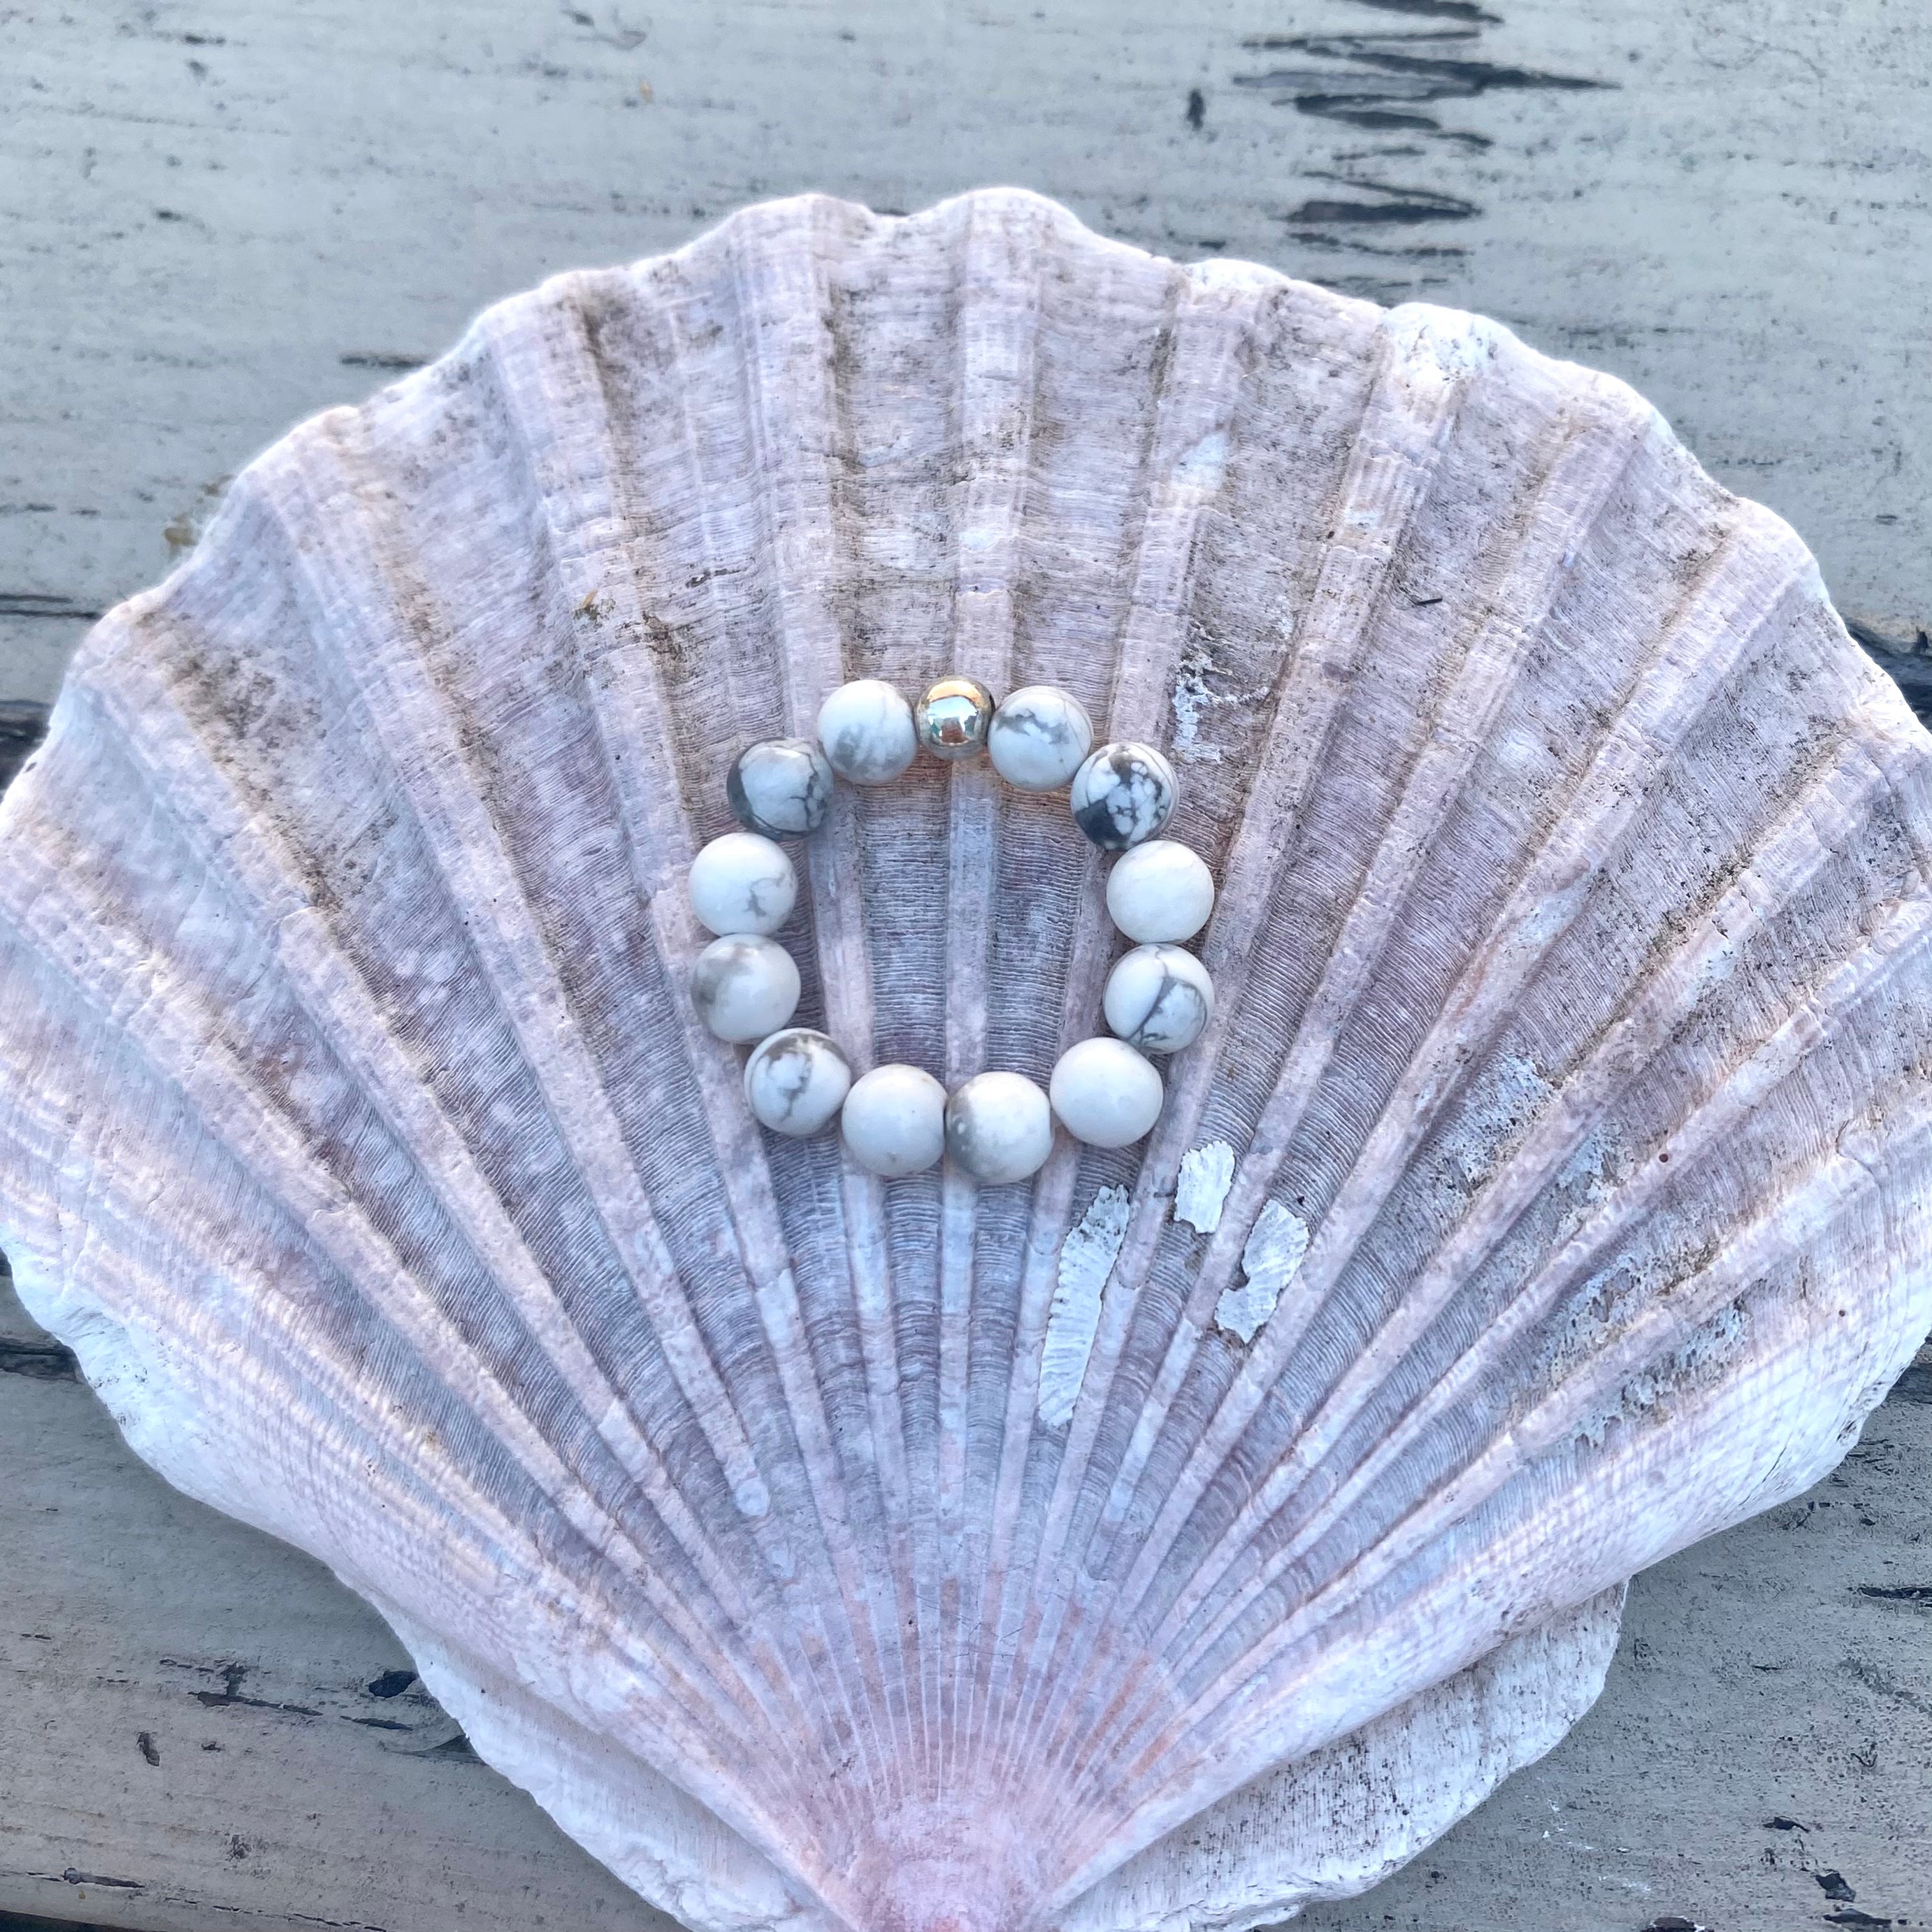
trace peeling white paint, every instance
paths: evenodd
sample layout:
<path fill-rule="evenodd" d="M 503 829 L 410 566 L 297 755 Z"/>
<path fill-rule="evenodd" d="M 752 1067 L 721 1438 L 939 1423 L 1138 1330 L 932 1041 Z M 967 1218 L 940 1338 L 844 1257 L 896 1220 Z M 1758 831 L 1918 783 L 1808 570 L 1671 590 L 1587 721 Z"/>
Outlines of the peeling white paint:
<path fill-rule="evenodd" d="M 1057 1282 L 1044 1340 L 1037 1406 L 1040 1420 L 1046 1428 L 1058 1428 L 1070 1420 L 1097 1329 L 1102 1291 L 1124 1238 L 1129 1212 L 1129 1197 L 1124 1188 L 1110 1186 L 1099 1192 L 1081 1221 L 1066 1236 L 1061 1249 Z"/>
<path fill-rule="evenodd" d="M 1223 1141 L 1212 1141 L 1190 1151 L 1183 1157 L 1178 1174 L 1173 1214 L 1175 1221 L 1186 1222 L 1202 1233 L 1210 1233 L 1216 1230 L 1235 1169 L 1232 1146 Z"/>
<path fill-rule="evenodd" d="M 1299 1269 L 1309 1244 L 1309 1230 L 1304 1222 L 1272 1200 L 1263 1206 L 1244 1248 L 1242 1259 L 1244 1283 L 1225 1289 L 1216 1306 L 1216 1324 L 1244 1343 L 1250 1342 L 1273 1313 L 1281 1294 Z"/>

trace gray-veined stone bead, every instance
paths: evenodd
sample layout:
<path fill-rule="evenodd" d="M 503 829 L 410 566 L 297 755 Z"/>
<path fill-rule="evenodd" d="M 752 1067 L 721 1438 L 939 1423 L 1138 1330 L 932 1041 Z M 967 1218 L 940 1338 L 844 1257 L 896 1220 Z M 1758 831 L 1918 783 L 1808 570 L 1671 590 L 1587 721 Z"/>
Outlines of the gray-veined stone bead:
<path fill-rule="evenodd" d="M 1120 850 L 1154 836 L 1168 821 L 1178 800 L 1178 785 L 1173 770 L 1163 755 L 1150 745 L 1132 741 L 1115 741 L 1099 747 L 1082 764 L 1072 782 L 1070 801 L 1073 818 L 1088 837 L 1105 850 Z"/>
<path fill-rule="evenodd" d="M 1165 1093 L 1160 1075 L 1149 1060 L 1120 1039 L 1097 1036 L 1078 1042 L 1061 1056 L 1052 1075 L 1048 1089 L 1053 1111 L 1070 1134 L 1083 1143 L 1104 1148 L 1122 1148 L 1144 1137 L 1159 1118 Z"/>
<path fill-rule="evenodd" d="M 1204 1028 L 1213 1012 L 1214 993 L 1210 977 L 1197 957 L 1177 945 L 1157 944 L 1138 945 L 1121 958 L 1110 972 L 1103 996 L 1103 1010 L 1108 1025 L 1120 1038 L 1144 1054 L 1172 1054 L 1192 1045 Z"/>
<path fill-rule="evenodd" d="M 824 823 L 831 801 L 833 780 L 831 768 L 816 746 L 803 739 L 776 739 L 756 742 L 741 753 L 732 766 L 727 781 L 728 800 L 735 815 L 748 830 L 770 837 L 804 836 L 817 831 Z"/>
<path fill-rule="evenodd" d="M 874 1068 L 853 1083 L 842 1114 L 842 1132 L 845 1145 L 860 1166 L 884 1178 L 901 1178 L 928 1169 L 938 1161 L 945 1146 L 946 1092 L 940 1082 L 920 1069 L 902 1064 Z"/>
<path fill-rule="evenodd" d="M 764 1126 L 782 1136 L 801 1138 L 818 1132 L 838 1114 L 852 1083 L 850 1065 L 835 1042 L 824 1034 L 807 1028 L 790 1028 L 773 1033 L 759 1042 L 748 1058 L 743 1076 L 744 1090 L 752 1113 Z"/>
<path fill-rule="evenodd" d="M 1112 867 L 1106 886 L 1108 909 L 1116 926 L 1126 937 L 1140 942 L 1178 943 L 1193 937 L 1206 923 L 1216 900 L 1213 877 L 1205 862 L 1187 847 L 1172 840 L 1151 839 L 1126 850 Z"/>
<path fill-rule="evenodd" d="M 1055 687 L 1035 685 L 1012 693 L 996 708 L 986 741 L 992 763 L 1001 776 L 1018 789 L 1048 791 L 1069 784 L 1091 747 L 1094 731 L 1087 711 L 1070 693 Z"/>
<path fill-rule="evenodd" d="M 796 1010 L 801 985 L 796 965 L 786 950 L 770 939 L 756 935 L 735 935 L 716 938 L 700 953 L 692 970 L 691 990 L 694 1004 L 706 1028 L 718 1038 L 739 1044 L 756 1041 L 783 1027 Z"/>
<path fill-rule="evenodd" d="M 743 831 L 725 834 L 705 844 L 688 870 L 688 889 L 693 912 L 701 925 L 719 937 L 739 934 L 770 934 L 782 926 L 796 902 L 796 878 L 790 859 L 777 844 L 760 834 Z"/>
<path fill-rule="evenodd" d="M 816 723 L 820 743 L 833 771 L 856 784 L 886 783 L 904 773 L 915 758 L 917 742 L 912 706 L 896 688 L 883 680 L 868 679 L 846 682 L 830 694 L 821 706 Z"/>
<path fill-rule="evenodd" d="M 992 694 L 976 680 L 955 674 L 938 680 L 921 696 L 915 710 L 915 722 L 920 743 L 934 756 L 950 761 L 968 758 L 983 748 L 995 706 Z"/>
<path fill-rule="evenodd" d="M 951 1095 L 944 1112 L 946 1150 L 957 1164 L 983 1184 L 1004 1184 L 1025 1180 L 1042 1166 L 1052 1148 L 1052 1118 L 1048 1096 L 1036 1082 L 1015 1072 L 988 1071 L 968 1079 Z"/>

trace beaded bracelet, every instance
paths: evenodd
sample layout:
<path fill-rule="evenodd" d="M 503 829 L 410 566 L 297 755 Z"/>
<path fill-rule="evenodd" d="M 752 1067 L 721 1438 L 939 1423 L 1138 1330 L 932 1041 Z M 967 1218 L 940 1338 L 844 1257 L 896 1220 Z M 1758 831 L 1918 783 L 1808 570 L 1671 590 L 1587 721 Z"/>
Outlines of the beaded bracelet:
<path fill-rule="evenodd" d="M 1213 1011 L 1214 987 L 1204 967 L 1183 944 L 1207 923 L 1216 894 L 1208 866 L 1185 845 L 1156 837 L 1178 802 L 1175 775 L 1159 750 L 1129 740 L 1094 746 L 1091 721 L 1075 697 L 1053 686 L 1028 686 L 1000 703 L 976 680 L 955 674 L 938 680 L 914 705 L 883 680 L 857 680 L 831 692 L 818 714 L 818 741 L 779 738 L 752 744 L 734 761 L 725 787 L 731 809 L 745 828 L 707 843 L 690 866 L 688 889 L 694 916 L 716 938 L 698 956 L 690 988 L 700 1018 L 721 1040 L 752 1046 L 742 1079 L 751 1112 L 771 1132 L 804 1138 L 840 1119 L 844 1144 L 859 1166 L 888 1178 L 919 1173 L 947 1154 L 976 1180 L 992 1185 L 1028 1179 L 1048 1158 L 1055 1118 L 1077 1141 L 1104 1148 L 1130 1145 L 1151 1130 L 1165 1100 L 1162 1078 L 1148 1057 L 1178 1052 L 1198 1038 Z M 828 814 L 836 777 L 863 786 L 888 783 L 908 770 L 920 749 L 949 762 L 986 753 L 999 776 L 1019 790 L 1046 793 L 1066 786 L 1074 822 L 1101 849 L 1120 854 L 1106 886 L 1109 916 L 1134 945 L 1111 969 L 1102 1004 L 1111 1034 L 1082 1040 L 1059 1057 L 1046 1091 L 1024 1075 L 996 1070 L 973 1076 L 951 1094 L 923 1069 L 894 1064 L 854 1078 L 845 1054 L 823 1032 L 788 1024 L 800 994 L 796 964 L 771 937 L 789 917 L 796 897 L 796 873 L 777 838 L 814 834 Z"/>

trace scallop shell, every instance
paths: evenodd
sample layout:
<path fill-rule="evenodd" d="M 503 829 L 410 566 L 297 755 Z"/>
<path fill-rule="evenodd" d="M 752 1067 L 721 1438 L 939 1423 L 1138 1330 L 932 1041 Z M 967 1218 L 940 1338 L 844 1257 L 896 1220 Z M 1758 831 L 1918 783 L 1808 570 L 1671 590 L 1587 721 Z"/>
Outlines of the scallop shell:
<path fill-rule="evenodd" d="M 300 428 L 250 466 L 184 567 L 94 630 L 0 822 L 0 1230 L 31 1308 L 72 1345 L 137 1450 L 187 1490 L 316 1552 L 389 1617 L 477 1744 L 640 1892 L 707 1932 L 1130 1932 L 1252 1925 L 1372 1881 L 1556 1738 L 1595 1694 L 1629 1574 L 1814 1480 L 1928 1327 L 1928 738 L 1846 636 L 1792 532 L 1711 482 L 1633 393 L 1457 313 L 1376 308 L 1233 262 L 1183 268 L 1096 238 L 1048 202 L 996 191 L 902 220 L 820 198 L 752 208 L 674 256 L 556 280 L 489 312 L 442 362 Z M 1063 1142 L 1032 1184 L 977 1191 L 953 1172 L 886 1186 L 842 1161 L 838 1139 L 764 1136 L 688 1000 L 690 856 L 730 824 L 723 776 L 747 742 L 810 730 L 826 692 L 862 675 L 914 692 L 946 672 L 1070 689 L 1104 736 L 1160 745 L 1181 776 L 1175 836 L 1210 860 L 1220 897 L 1202 945 L 1221 997 L 1145 1145 L 1108 1154 Z M 1047 799 L 926 760 L 891 785 L 838 791 L 784 939 L 804 966 L 800 1015 L 868 1064 L 1046 1074 L 1060 1048 L 1094 1031 L 1111 958 L 1102 860 Z"/>

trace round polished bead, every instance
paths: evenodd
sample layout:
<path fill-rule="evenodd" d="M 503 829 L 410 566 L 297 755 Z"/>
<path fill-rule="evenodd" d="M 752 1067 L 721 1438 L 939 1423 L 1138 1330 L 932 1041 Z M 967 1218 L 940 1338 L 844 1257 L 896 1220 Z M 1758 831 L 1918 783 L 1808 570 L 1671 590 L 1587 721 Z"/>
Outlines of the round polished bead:
<path fill-rule="evenodd" d="M 1027 686 L 1007 697 L 995 710 L 988 733 L 988 748 L 992 762 L 1000 776 L 1018 788 L 1034 791 L 1052 790 L 1069 784 L 1091 747 L 1094 732 L 1086 710 L 1070 694 L 1054 686 Z"/>
<path fill-rule="evenodd" d="M 1118 928 L 1127 937 L 1138 942 L 1180 942 L 1192 938 L 1205 925 L 1214 905 L 1215 890 L 1212 874 L 1204 862 L 1187 847 L 1171 840 L 1154 839 L 1130 847 L 1115 863 L 1107 880 L 1106 898 L 1108 911 Z"/>
<path fill-rule="evenodd" d="M 1200 1036 L 1214 1010 L 1214 991 L 1210 976 L 1196 956 L 1176 945 L 1159 944 L 1139 945 L 1118 960 L 1109 975 L 1103 996 L 1103 1010 L 1108 1025 L 1120 1039 L 1142 1053 L 1169 1054 L 1190 1046 Z"/>
<path fill-rule="evenodd" d="M 840 776 L 860 785 L 883 784 L 898 777 L 910 766 L 916 752 L 916 740 L 912 708 L 898 690 L 880 680 L 853 680 L 840 686 L 824 701 L 816 724 L 820 742 L 832 769 Z"/>
<path fill-rule="evenodd" d="M 689 869 L 688 886 L 692 909 L 700 924 L 716 934 L 770 934 L 782 926 L 796 903 L 796 878 L 790 859 L 777 844 L 758 833 L 740 832 L 723 835 L 702 848 Z"/>
<path fill-rule="evenodd" d="M 936 757 L 946 760 L 962 760 L 982 749 L 995 706 L 992 694 L 982 683 L 964 676 L 950 676 L 935 682 L 920 698 L 914 714 L 920 744 Z"/>
<path fill-rule="evenodd" d="M 743 1074 L 744 1090 L 752 1113 L 764 1126 L 782 1136 L 801 1138 L 818 1132 L 838 1113 L 851 1084 L 850 1066 L 835 1042 L 824 1034 L 809 1028 L 793 1028 L 773 1033 L 760 1041 L 749 1055 Z"/>
<path fill-rule="evenodd" d="M 802 739 L 778 739 L 756 742 L 742 752 L 730 769 L 727 783 L 728 800 L 734 814 L 748 830 L 770 837 L 806 835 L 816 831 L 823 824 L 830 804 L 833 782 L 832 770 L 816 746 Z"/>
<path fill-rule="evenodd" d="M 945 1144 L 946 1093 L 940 1082 L 917 1067 L 896 1064 L 874 1069 L 854 1082 L 844 1100 L 841 1128 L 845 1146 L 859 1165 L 873 1173 L 888 1178 L 908 1176 L 932 1167 L 940 1158 Z"/>
<path fill-rule="evenodd" d="M 754 935 L 734 935 L 716 938 L 699 954 L 692 970 L 691 988 L 694 1004 L 706 1028 L 718 1038 L 740 1044 L 758 1040 L 784 1026 L 796 1008 L 801 986 L 796 966 L 785 950 L 768 938 Z"/>
<path fill-rule="evenodd" d="M 1069 1132 L 1082 1142 L 1102 1148 L 1120 1148 L 1144 1137 L 1158 1118 L 1163 1101 L 1163 1088 L 1160 1075 L 1148 1060 L 1120 1039 L 1097 1036 L 1080 1042 L 1060 1057 L 1048 1083 L 1052 1109 Z"/>
<path fill-rule="evenodd" d="M 1052 1119 L 1048 1096 L 1035 1082 L 1016 1072 L 991 1070 L 969 1078 L 955 1091 L 946 1103 L 944 1121 L 946 1150 L 955 1162 L 976 1180 L 986 1184 L 1002 1184 L 1026 1180 L 1043 1165 L 1052 1148 Z"/>
<path fill-rule="evenodd" d="M 1105 850 L 1120 850 L 1153 837 L 1166 823 L 1177 802 L 1178 786 L 1173 770 L 1162 754 L 1150 745 L 1119 740 L 1102 746 L 1090 754 L 1076 772 L 1071 786 L 1070 803 L 1074 819 L 1089 838 Z"/>

